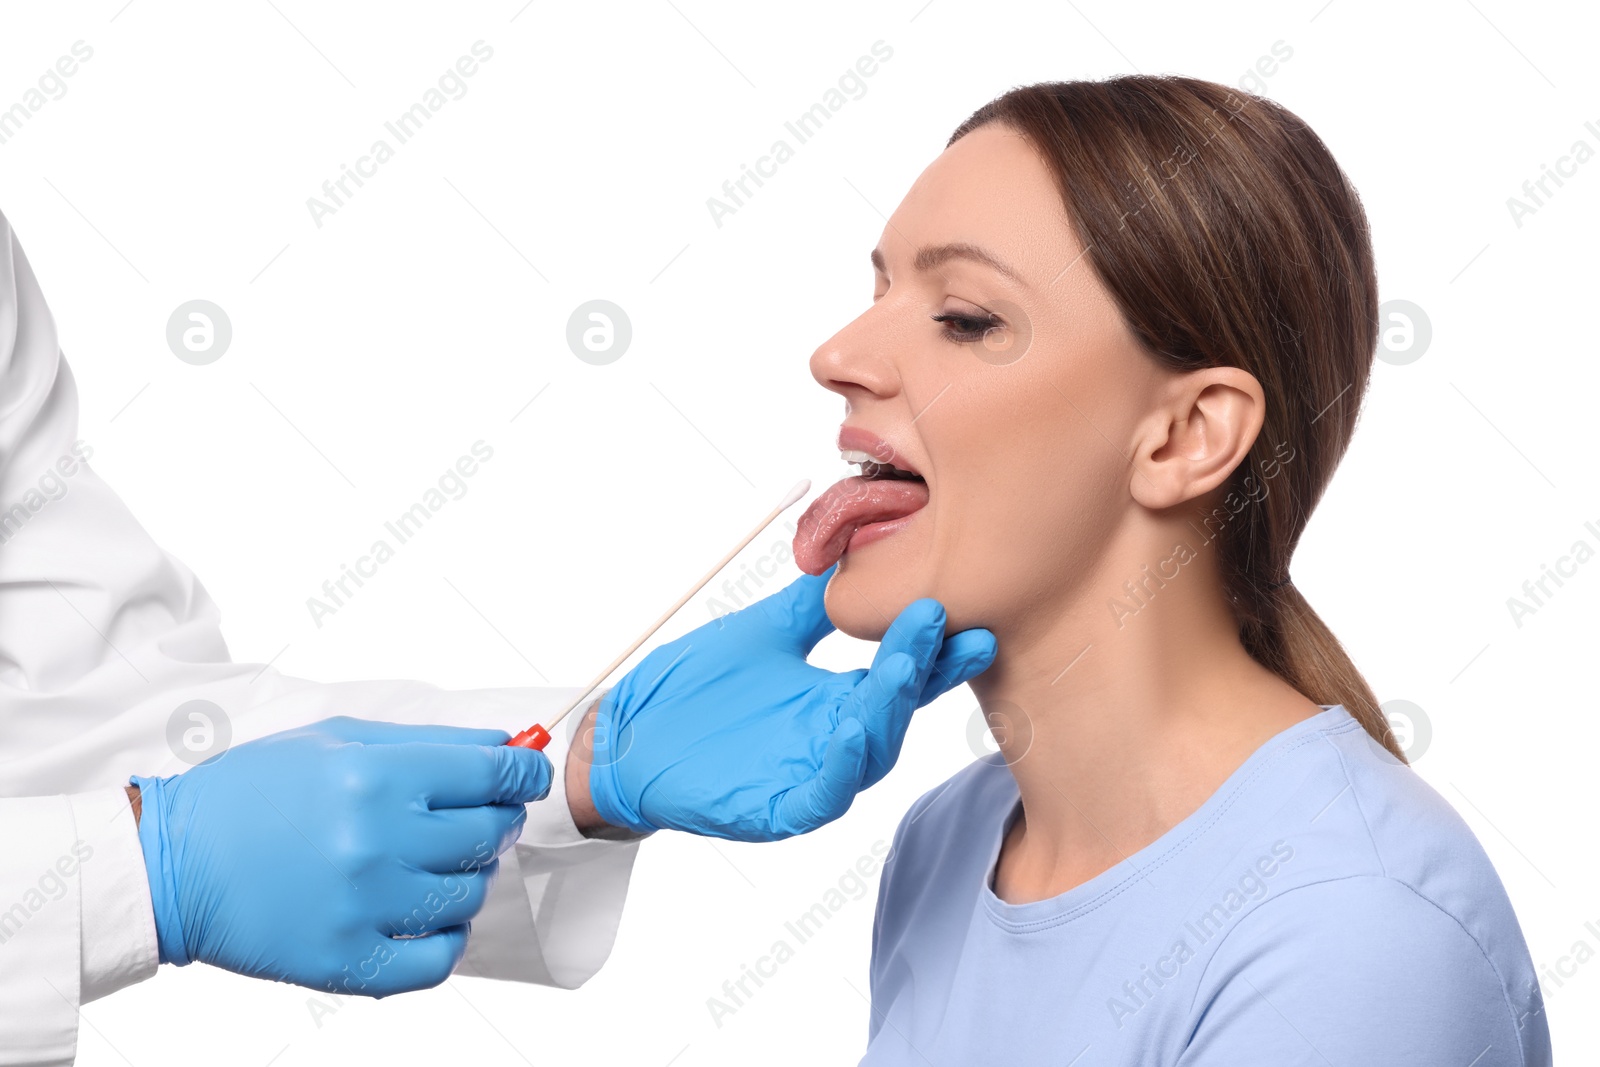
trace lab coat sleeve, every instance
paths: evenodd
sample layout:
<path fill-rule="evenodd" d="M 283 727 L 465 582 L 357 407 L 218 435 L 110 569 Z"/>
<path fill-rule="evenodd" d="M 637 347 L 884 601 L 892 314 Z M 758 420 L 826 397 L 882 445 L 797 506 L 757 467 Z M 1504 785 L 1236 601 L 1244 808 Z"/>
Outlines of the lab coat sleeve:
<path fill-rule="evenodd" d="M 0 969 L 0 1064 L 71 1064 L 75 1055 L 76 1007 L 154 973 L 157 964 L 155 931 L 133 815 L 125 791 L 119 787 L 68 796 L 0 799 Z"/>
<path fill-rule="evenodd" d="M 74 834 L 69 858 L 58 858 L 57 870 L 77 874 L 80 891 L 80 1003 L 88 1003 L 154 974 L 158 959 L 155 922 L 151 911 L 147 877 L 134 814 L 124 787 L 113 787 L 74 794 L 66 798 L 71 810 Z"/>
<path fill-rule="evenodd" d="M 0 931 L 0 1055 L 0 1064 L 53 1066 L 70 1064 L 75 1056 L 77 1004 L 79 1000 L 79 926 L 80 888 L 78 878 L 57 875 L 57 860 L 69 855 L 74 836 L 71 807 L 65 797 L 0 799 Z"/>
<path fill-rule="evenodd" d="M 625 841 L 601 841 L 583 837 L 570 819 L 563 774 L 557 773 L 546 801 L 529 806 L 529 824 L 539 820 L 536 830 L 525 830 L 520 842 L 501 856 L 499 873 L 484 908 L 474 923 L 466 955 L 456 973 L 574 988 L 595 973 L 614 942 L 639 835 Z M 556 767 L 564 766 L 569 735 L 559 730 L 546 750 Z M 532 720 L 544 722 L 578 693 L 556 690 L 562 697 L 543 712 L 535 712 Z"/>
<path fill-rule="evenodd" d="M 210 701 L 234 743 L 332 716 L 515 729 L 537 720 L 576 694 L 570 689 L 498 689 L 450 691 L 411 681 L 317 683 L 287 676 L 270 666 L 232 662 L 222 636 L 218 610 L 192 572 L 156 544 L 87 463 L 91 450 L 77 438 L 77 394 L 41 290 L 8 222 L 0 215 L 0 796 L 1 800 L 0 909 L 8 908 L 81 838 L 72 815 L 94 801 L 62 797 L 121 788 L 131 774 L 170 775 L 188 768 L 182 733 L 192 721 L 178 709 L 192 700 Z M 565 741 L 558 737 L 551 745 L 556 784 L 547 800 L 532 804 L 520 842 L 506 854 L 460 972 L 571 987 L 592 976 L 610 953 L 638 841 L 585 840 L 572 823 L 562 787 Z M 95 973 L 91 995 L 153 971 L 154 947 L 137 960 L 83 945 L 110 925 L 85 893 L 110 886 L 128 891 L 147 917 L 150 906 L 139 853 L 107 845 L 102 867 L 84 863 L 67 894 L 78 901 L 32 911 L 22 931 L 0 945 L 0 1048 L 38 1047 L 40 1057 L 5 1062 L 47 1062 L 72 1040 L 86 959 Z"/>

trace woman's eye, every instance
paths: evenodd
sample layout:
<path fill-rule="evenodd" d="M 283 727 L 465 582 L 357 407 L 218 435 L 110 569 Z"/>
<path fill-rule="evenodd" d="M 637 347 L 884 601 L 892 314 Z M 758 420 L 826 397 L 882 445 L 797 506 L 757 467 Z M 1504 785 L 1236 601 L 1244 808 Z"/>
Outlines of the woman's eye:
<path fill-rule="evenodd" d="M 955 343 L 972 343 L 982 340 L 988 331 L 1004 325 L 997 316 L 991 315 L 976 316 L 949 313 L 933 316 L 933 321 L 944 324 L 943 336 Z"/>

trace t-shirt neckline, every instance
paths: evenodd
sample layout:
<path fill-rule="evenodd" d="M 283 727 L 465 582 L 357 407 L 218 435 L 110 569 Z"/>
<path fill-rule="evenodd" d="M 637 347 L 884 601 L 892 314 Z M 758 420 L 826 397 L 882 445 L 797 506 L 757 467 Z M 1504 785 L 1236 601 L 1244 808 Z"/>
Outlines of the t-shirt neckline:
<path fill-rule="evenodd" d="M 1020 793 L 1016 796 L 992 838 L 980 893 L 987 914 L 996 925 L 1015 933 L 1026 933 L 1066 923 L 1097 908 L 1146 877 L 1144 873 L 1184 849 L 1229 806 L 1237 793 L 1270 761 L 1303 738 L 1355 720 L 1343 705 L 1318 705 L 1324 710 L 1288 727 L 1263 743 L 1193 812 L 1153 842 L 1094 877 L 1055 896 L 1016 905 L 999 899 L 992 887 L 1000 850 L 1007 833 L 1021 813 Z"/>

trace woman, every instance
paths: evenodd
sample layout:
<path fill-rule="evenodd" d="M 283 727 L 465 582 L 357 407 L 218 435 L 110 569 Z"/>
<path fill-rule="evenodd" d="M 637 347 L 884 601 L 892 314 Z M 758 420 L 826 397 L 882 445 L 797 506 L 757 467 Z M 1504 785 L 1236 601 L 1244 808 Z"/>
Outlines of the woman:
<path fill-rule="evenodd" d="M 1354 430 L 1377 339 L 1377 289 L 1367 224 L 1357 195 L 1316 134 L 1278 104 L 1189 78 L 1128 77 L 1020 87 L 963 122 L 890 219 L 874 252 L 875 302 L 812 356 L 813 376 L 848 402 L 840 449 L 864 470 L 822 496 L 798 526 L 795 559 L 810 574 L 838 565 L 826 592 L 829 617 L 848 634 L 878 640 L 897 611 L 920 596 L 944 602 L 951 632 L 983 625 L 999 638 L 996 663 L 972 683 L 1004 757 L 980 760 L 919 800 L 901 823 L 879 893 L 871 967 L 872 1017 L 866 1064 L 1489 1065 L 1548 1065 L 1552 1053 L 1535 974 L 1512 907 L 1485 853 L 1458 814 L 1407 766 L 1371 690 L 1288 576 L 1291 555 Z"/>

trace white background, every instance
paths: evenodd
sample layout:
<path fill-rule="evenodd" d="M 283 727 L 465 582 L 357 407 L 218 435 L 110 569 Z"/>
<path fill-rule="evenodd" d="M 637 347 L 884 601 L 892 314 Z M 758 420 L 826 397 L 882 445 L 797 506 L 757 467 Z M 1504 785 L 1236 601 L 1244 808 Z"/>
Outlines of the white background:
<path fill-rule="evenodd" d="M 1415 301 L 1432 320 L 1432 346 L 1409 365 L 1377 364 L 1360 430 L 1294 561 L 1294 576 L 1383 698 L 1419 704 L 1434 733 L 1415 769 L 1464 815 L 1496 862 L 1541 969 L 1556 1049 L 1569 1064 L 1600 1055 L 1600 960 L 1572 966 L 1576 941 L 1600 951 L 1600 869 L 1594 857 L 1595 647 L 1600 561 L 1588 565 L 1518 629 L 1505 601 L 1600 521 L 1594 464 L 1596 234 L 1600 160 L 1587 163 L 1518 227 L 1505 202 L 1581 138 L 1600 149 L 1594 14 L 1566 5 L 1296 0 L 1204 10 L 1190 4 L 810 3 L 789 8 L 689 0 L 602 4 L 340 5 L 103 0 L 75 5 L 7 4 L 0 29 L 0 108 L 12 105 L 79 39 L 94 55 L 0 152 L 0 199 L 42 281 L 82 391 L 82 433 L 100 470 L 161 542 L 193 567 L 222 606 L 233 655 L 323 680 L 413 676 L 451 687 L 583 683 L 802 475 L 825 483 L 845 473 L 830 445 L 843 405 L 808 378 L 807 355 L 871 300 L 867 254 L 905 189 L 967 113 L 1013 84 L 1143 70 L 1238 82 L 1280 40 L 1293 51 L 1259 87 L 1312 123 L 1356 182 L 1373 221 L 1384 298 Z M 81 1064 L 336 1064 L 382 1062 L 713 1064 L 854 1062 L 864 1044 L 873 886 L 719 1029 L 705 1003 L 893 828 L 910 802 L 970 760 L 971 697 L 963 688 L 919 715 L 899 768 L 837 823 L 804 839 L 758 847 L 664 835 L 643 847 L 613 958 L 576 993 L 471 979 L 314 1018 L 307 991 L 189 966 L 86 1008 Z M 320 629 L 305 603 L 481 438 L 495 453 L 451 504 Z M 305 204 L 481 38 L 495 53 L 415 138 L 318 229 Z M 830 123 L 719 229 L 705 205 L 881 39 L 894 54 Z M 632 317 L 633 345 L 611 366 L 581 363 L 564 343 L 568 314 L 591 298 L 614 300 Z M 194 297 L 217 302 L 233 320 L 232 348 L 208 367 L 182 364 L 165 345 L 167 316 Z M 865 664 L 871 649 L 835 635 L 818 652 L 831 667 Z M 668 627 L 677 633 L 710 617 L 702 599 Z M 776 529 L 750 549 L 751 562 L 782 539 Z"/>

